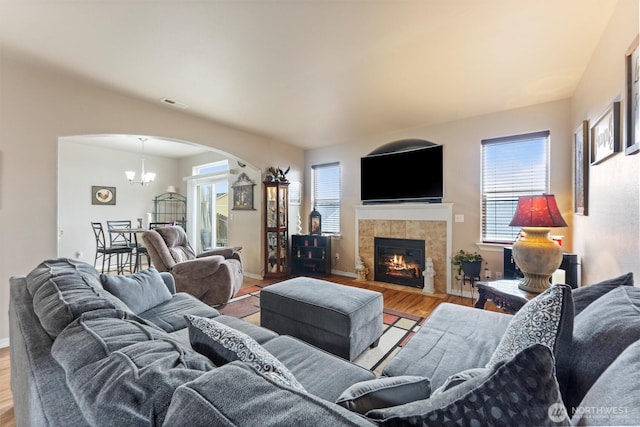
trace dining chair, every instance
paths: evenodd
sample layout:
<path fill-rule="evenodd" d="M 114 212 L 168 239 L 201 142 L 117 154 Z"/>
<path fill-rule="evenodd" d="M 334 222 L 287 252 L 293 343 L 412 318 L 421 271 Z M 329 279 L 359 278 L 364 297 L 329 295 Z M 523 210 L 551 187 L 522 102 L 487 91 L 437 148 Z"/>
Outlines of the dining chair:
<path fill-rule="evenodd" d="M 107 246 L 103 227 L 101 222 L 91 222 L 92 228 L 94 233 L 96 244 L 96 254 L 94 260 L 94 267 L 97 267 L 98 258 L 102 258 L 102 265 L 101 272 L 105 274 L 105 262 L 107 262 L 107 272 L 111 271 L 111 258 L 116 255 L 116 270 L 117 274 L 122 274 L 124 269 L 125 262 L 123 262 L 123 256 L 130 257 L 134 248 L 123 246 Z"/>
<path fill-rule="evenodd" d="M 137 241 L 137 236 L 131 232 L 132 224 L 131 220 L 106 220 L 109 234 L 111 247 L 126 247 L 132 249 L 131 254 L 129 254 L 125 263 L 129 263 L 129 271 L 134 272 L 137 270 L 139 258 L 137 252 L 140 246 Z M 136 264 L 133 266 L 133 260 L 134 250 L 136 253 Z"/>
<path fill-rule="evenodd" d="M 174 222 L 172 221 L 168 222 L 150 222 L 149 225 L 149 229 L 151 230 L 163 227 L 172 226 L 174 225 Z"/>

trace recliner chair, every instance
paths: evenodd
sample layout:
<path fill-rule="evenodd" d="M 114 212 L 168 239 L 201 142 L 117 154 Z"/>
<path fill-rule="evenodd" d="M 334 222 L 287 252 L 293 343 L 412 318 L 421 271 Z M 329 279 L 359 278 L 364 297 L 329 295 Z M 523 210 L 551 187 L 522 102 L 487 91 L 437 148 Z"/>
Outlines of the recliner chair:
<path fill-rule="evenodd" d="M 159 272 L 166 271 L 171 273 L 175 279 L 177 290 L 191 294 L 209 305 L 214 305 L 226 303 L 235 295 L 242 285 L 243 278 L 241 257 L 238 249 L 229 247 L 212 249 L 196 256 L 184 230 L 177 225 L 145 231 L 142 236 L 153 265 Z"/>

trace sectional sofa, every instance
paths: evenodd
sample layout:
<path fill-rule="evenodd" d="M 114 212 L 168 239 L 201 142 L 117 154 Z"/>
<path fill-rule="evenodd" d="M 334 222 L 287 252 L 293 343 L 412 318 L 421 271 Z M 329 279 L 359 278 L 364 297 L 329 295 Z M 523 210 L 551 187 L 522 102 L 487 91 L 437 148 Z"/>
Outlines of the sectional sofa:
<path fill-rule="evenodd" d="M 225 315 L 186 294 L 176 292 L 172 276 L 152 269 L 129 276 L 102 276 L 89 264 L 62 258 L 44 261 L 26 276 L 13 276 L 10 281 L 10 324 L 12 389 L 17 426 L 51 426 L 146 425 L 185 426 L 441 425 L 457 420 L 460 424 L 503 425 L 568 425 L 639 424 L 640 326 L 640 290 L 632 287 L 630 274 L 577 293 L 566 286 L 553 287 L 513 316 L 442 303 L 412 339 L 386 366 L 380 379 L 367 370 L 296 339 Z"/>

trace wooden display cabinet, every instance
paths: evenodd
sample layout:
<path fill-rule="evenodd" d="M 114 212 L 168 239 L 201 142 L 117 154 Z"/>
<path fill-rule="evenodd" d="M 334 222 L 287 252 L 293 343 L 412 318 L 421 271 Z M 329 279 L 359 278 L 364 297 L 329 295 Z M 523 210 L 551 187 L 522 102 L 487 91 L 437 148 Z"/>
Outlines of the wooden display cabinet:
<path fill-rule="evenodd" d="M 288 181 L 264 181 L 265 219 L 265 270 L 264 277 L 277 277 L 289 275 L 288 234 Z"/>

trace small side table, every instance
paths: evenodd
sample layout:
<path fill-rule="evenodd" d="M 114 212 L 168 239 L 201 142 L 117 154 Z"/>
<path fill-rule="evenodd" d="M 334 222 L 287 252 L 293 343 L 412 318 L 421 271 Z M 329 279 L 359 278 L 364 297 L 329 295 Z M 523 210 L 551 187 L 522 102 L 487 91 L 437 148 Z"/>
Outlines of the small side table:
<path fill-rule="evenodd" d="M 489 299 L 498 307 L 507 312 L 512 314 L 516 312 L 531 299 L 538 295 L 521 290 L 518 286 L 521 280 L 495 280 L 493 281 L 479 281 L 475 282 L 479 295 L 474 308 L 484 309 L 485 304 Z"/>

